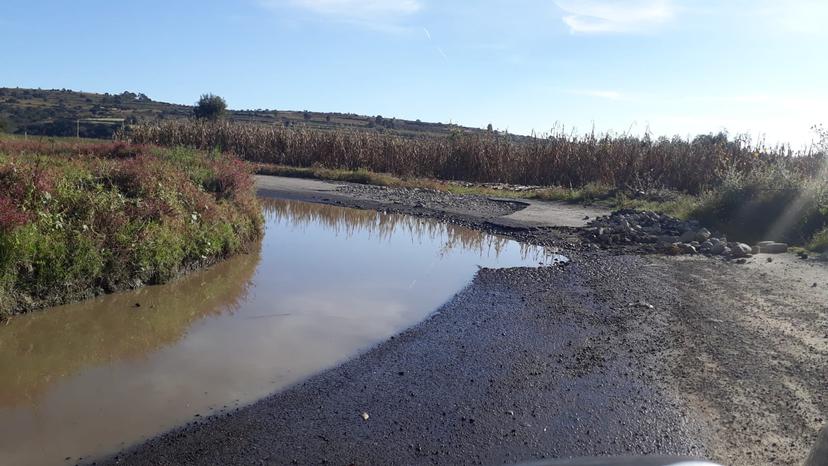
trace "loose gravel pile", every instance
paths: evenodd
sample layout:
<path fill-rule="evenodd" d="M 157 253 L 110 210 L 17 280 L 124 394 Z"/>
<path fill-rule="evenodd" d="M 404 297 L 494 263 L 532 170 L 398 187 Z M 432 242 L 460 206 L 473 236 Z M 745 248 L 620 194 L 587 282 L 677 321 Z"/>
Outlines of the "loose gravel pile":
<path fill-rule="evenodd" d="M 713 233 L 694 220 L 683 221 L 668 215 L 646 211 L 642 212 L 627 209 L 617 211 L 608 216 L 599 217 L 592 221 L 585 230 L 587 239 L 605 247 L 629 245 L 641 245 L 652 252 L 658 252 L 675 255 L 684 254 L 701 254 L 731 258 L 743 258 L 759 252 L 776 253 L 786 252 L 788 248 L 787 244 L 765 241 L 753 247 L 745 243 L 728 241 L 724 235 Z"/>
<path fill-rule="evenodd" d="M 435 210 L 446 210 L 452 212 L 474 212 L 478 215 L 488 217 L 497 217 L 507 215 L 521 209 L 520 205 L 515 203 L 494 201 L 484 196 L 472 195 L 461 195 L 421 188 L 392 188 L 380 186 L 351 184 L 339 186 L 338 192 L 361 199 L 386 202 L 418 208 L 423 208 Z"/>

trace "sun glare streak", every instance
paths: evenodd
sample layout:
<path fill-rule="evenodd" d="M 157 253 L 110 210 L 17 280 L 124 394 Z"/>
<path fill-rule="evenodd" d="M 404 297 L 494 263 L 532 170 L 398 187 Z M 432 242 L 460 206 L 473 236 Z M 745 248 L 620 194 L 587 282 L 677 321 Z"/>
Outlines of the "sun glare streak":
<path fill-rule="evenodd" d="M 819 205 L 821 199 L 825 197 L 827 193 L 825 188 L 828 183 L 828 154 L 825 153 L 828 148 L 828 134 L 822 127 L 815 130 L 820 134 L 821 140 L 820 147 L 823 152 L 822 157 L 822 161 L 819 167 L 818 171 L 813 180 L 801 182 L 803 187 L 796 198 L 785 211 L 781 217 L 772 225 L 767 235 L 769 239 L 776 240 L 783 240 L 796 222 L 806 220 L 804 216 L 807 206 L 815 203 Z"/>

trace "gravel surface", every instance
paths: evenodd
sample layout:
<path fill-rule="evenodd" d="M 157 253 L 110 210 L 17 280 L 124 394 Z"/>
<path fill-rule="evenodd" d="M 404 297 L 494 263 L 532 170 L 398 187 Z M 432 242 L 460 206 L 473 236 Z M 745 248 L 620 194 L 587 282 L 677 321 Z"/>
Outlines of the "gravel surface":
<path fill-rule="evenodd" d="M 776 256 L 763 255 L 742 266 L 702 258 L 662 259 L 655 262 L 664 273 L 665 285 L 679 290 L 677 306 L 667 322 L 672 334 L 670 339 L 675 362 L 667 380 L 682 392 L 682 398 L 691 402 L 702 419 L 715 430 L 710 446 L 722 464 L 800 464 L 814 445 L 820 427 L 825 425 L 828 411 L 828 293 L 828 264 L 796 259 L 794 255 Z"/>
<path fill-rule="evenodd" d="M 492 464 L 565 456 L 652 454 L 705 455 L 706 431 L 688 415 L 688 408 L 674 394 L 658 390 L 656 382 L 667 369 L 653 355 L 669 336 L 667 328 L 650 325 L 652 309 L 637 303 L 647 298 L 653 271 L 631 256 L 594 256 L 562 268 L 482 270 L 473 283 L 426 321 L 335 370 L 326 372 L 292 389 L 224 417 L 218 417 L 160 437 L 116 459 L 123 464 L 254 464 L 258 462 L 313 464 L 410 464 L 431 462 Z M 601 291 L 611 291 L 598 296 L 593 282 L 602 282 Z M 632 268 L 640 272 L 631 277 L 624 271 Z M 627 278 L 635 278 L 636 286 L 627 286 Z"/>
<path fill-rule="evenodd" d="M 198 421 L 108 459 L 118 464 L 425 464 L 488 464 L 582 455 L 679 454 L 704 457 L 726 464 L 801 464 L 825 422 L 828 402 L 825 386 L 828 349 L 828 271 L 826 265 L 779 255 L 770 262 L 761 254 L 741 265 L 698 256 L 640 255 L 629 249 L 600 250 L 576 229 L 518 228 L 496 231 L 523 241 L 556 245 L 572 259 L 570 265 L 537 269 L 481 270 L 471 284 L 427 320 L 341 366 L 245 408 Z M 422 215 L 494 230 L 487 220 L 505 206 L 478 198 L 463 205 L 460 197 L 353 186 L 334 193 L 278 193 L 296 199 Z"/>
<path fill-rule="evenodd" d="M 340 186 L 338 192 L 347 195 L 356 199 L 377 201 L 409 207 L 430 209 L 462 214 L 473 213 L 475 217 L 492 218 L 508 215 L 522 208 L 520 203 L 493 201 L 483 196 L 464 196 L 449 193 L 417 188 L 390 188 L 379 186 L 351 184 Z"/>

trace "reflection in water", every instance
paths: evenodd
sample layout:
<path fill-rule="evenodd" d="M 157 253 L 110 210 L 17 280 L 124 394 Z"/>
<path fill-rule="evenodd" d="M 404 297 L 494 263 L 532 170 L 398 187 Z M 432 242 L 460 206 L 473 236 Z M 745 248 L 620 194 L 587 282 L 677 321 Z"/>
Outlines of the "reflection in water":
<path fill-rule="evenodd" d="M 506 237 L 486 234 L 479 231 L 435 220 L 405 215 L 381 213 L 373 210 L 350 209 L 327 205 L 276 200 L 271 200 L 263 206 L 267 221 L 282 222 L 300 230 L 310 228 L 320 224 L 333 233 L 349 238 L 355 235 L 366 235 L 379 241 L 387 241 L 403 229 L 414 243 L 418 241 L 442 242 L 441 251 L 443 255 L 460 248 L 468 253 L 477 253 L 482 257 L 498 257 L 503 249 L 508 244 L 516 245 L 520 250 L 521 258 L 525 260 L 551 260 L 553 255 L 545 249 L 512 241 Z M 561 256 L 553 256 L 556 261 L 566 260 Z"/>
<path fill-rule="evenodd" d="M 208 414 L 223 407 L 250 402 L 349 358 L 424 318 L 468 282 L 478 266 L 525 266 L 555 260 L 545 251 L 467 229 L 411 217 L 285 201 L 265 202 L 266 230 L 260 253 L 236 258 L 170 284 L 105 297 L 16 318 L 0 328 L 0 464 L 51 464 L 63 462 L 63 458 L 106 454 L 180 424 L 199 414 Z"/>
<path fill-rule="evenodd" d="M 156 286 L 98 298 L 87 302 L 56 308 L 17 319 L 0 334 L 0 407 L 35 403 L 48 387 L 86 367 L 104 364 L 113 361 L 139 359 L 148 352 L 179 341 L 193 322 L 205 316 L 235 308 L 242 301 L 259 260 L 258 251 L 254 254 L 235 257 L 199 274 L 192 274 L 166 286 Z"/>

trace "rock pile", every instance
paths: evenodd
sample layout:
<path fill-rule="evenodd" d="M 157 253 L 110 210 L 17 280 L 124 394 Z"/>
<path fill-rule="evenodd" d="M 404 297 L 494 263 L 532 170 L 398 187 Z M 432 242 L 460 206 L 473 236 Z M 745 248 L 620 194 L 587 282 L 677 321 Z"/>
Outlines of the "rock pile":
<path fill-rule="evenodd" d="M 761 242 L 759 248 L 754 248 L 744 243 L 727 241 L 726 236 L 714 234 L 694 220 L 683 221 L 667 215 L 646 211 L 642 212 L 624 209 L 613 213 L 609 216 L 600 217 L 590 222 L 586 230 L 587 239 L 604 246 L 625 245 L 647 245 L 650 250 L 672 254 L 702 254 L 735 258 L 743 258 L 760 251 L 767 252 L 780 250 L 783 246 L 786 251 L 788 246 L 781 243 L 772 243 L 777 246 L 763 247 Z"/>

